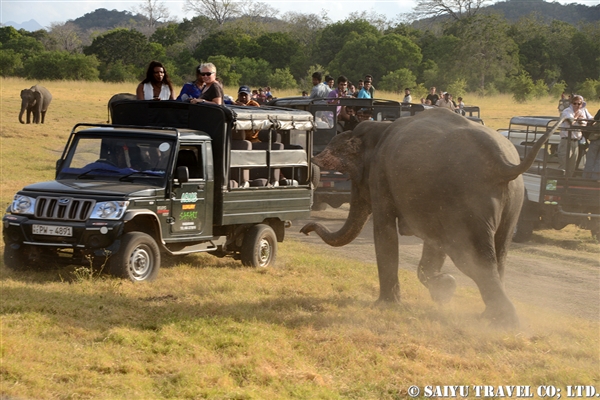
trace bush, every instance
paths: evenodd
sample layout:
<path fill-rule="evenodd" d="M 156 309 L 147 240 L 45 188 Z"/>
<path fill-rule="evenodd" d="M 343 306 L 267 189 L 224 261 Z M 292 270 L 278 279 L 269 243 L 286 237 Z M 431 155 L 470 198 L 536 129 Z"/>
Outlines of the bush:
<path fill-rule="evenodd" d="M 466 87 L 467 89 L 467 83 L 465 79 L 458 79 L 448 85 L 447 91 L 451 94 L 455 100 L 459 97 L 464 97 L 467 92 Z"/>
<path fill-rule="evenodd" d="M 567 87 L 567 85 L 564 81 L 560 81 L 555 83 L 549 88 L 549 92 L 551 96 L 556 97 L 560 97 L 565 91 Z"/>
<path fill-rule="evenodd" d="M 297 89 L 298 85 L 290 71 L 288 67 L 284 69 L 276 69 L 273 73 L 269 75 L 269 85 L 273 88 L 285 90 L 286 89 Z"/>
<path fill-rule="evenodd" d="M 18 73 L 23 67 L 22 56 L 11 49 L 2 49 L 0 52 L 0 76 L 13 76 L 18 75 Z"/>
<path fill-rule="evenodd" d="M 533 89 L 532 94 L 535 98 L 540 98 L 548 96 L 548 87 L 542 79 L 540 79 L 535 82 Z"/>
<path fill-rule="evenodd" d="M 402 68 L 395 71 L 390 72 L 383 76 L 381 80 L 378 85 L 380 89 L 388 91 L 397 93 L 401 93 L 405 88 L 412 88 L 416 86 L 416 77 L 410 70 L 405 68 Z"/>
<path fill-rule="evenodd" d="M 106 66 L 101 69 L 100 75 L 100 79 L 107 82 L 127 82 L 142 81 L 139 78 L 141 72 L 143 74 L 142 70 L 132 65 L 125 65 L 121 63 L 114 63 Z"/>
<path fill-rule="evenodd" d="M 597 99 L 600 94 L 600 81 L 587 78 L 584 83 L 579 86 L 576 93 L 584 97 L 584 99 Z"/>
<path fill-rule="evenodd" d="M 43 52 L 25 61 L 24 66 L 24 73 L 27 78 L 39 80 L 98 80 L 99 76 L 98 68 L 99 63 L 95 56 L 88 56 L 81 54 L 74 54 L 64 51 L 53 51 L 49 52 Z"/>
<path fill-rule="evenodd" d="M 527 72 L 524 71 L 511 79 L 511 84 L 510 88 L 513 95 L 514 100 L 519 103 L 523 103 L 532 98 L 533 92 L 535 86 L 530 76 Z"/>

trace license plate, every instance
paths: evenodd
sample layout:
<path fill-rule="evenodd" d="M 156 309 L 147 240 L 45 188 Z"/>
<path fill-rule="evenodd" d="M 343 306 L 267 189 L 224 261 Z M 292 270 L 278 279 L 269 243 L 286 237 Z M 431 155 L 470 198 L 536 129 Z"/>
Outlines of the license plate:
<path fill-rule="evenodd" d="M 68 237 L 72 237 L 73 235 L 72 231 L 72 227 L 61 226 L 49 225 L 35 225 L 35 223 L 32 227 L 32 233 L 36 235 L 60 236 Z"/>

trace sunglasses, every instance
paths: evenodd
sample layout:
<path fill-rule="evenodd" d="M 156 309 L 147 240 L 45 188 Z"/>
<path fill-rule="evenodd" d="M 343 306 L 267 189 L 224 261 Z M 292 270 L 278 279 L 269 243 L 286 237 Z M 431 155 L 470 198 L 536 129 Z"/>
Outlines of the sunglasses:
<path fill-rule="evenodd" d="M 580 102 L 576 102 L 578 103 L 571 103 L 574 105 L 582 105 L 582 103 Z"/>
<path fill-rule="evenodd" d="M 199 72 L 198 75 L 203 76 L 209 76 L 213 74 L 213 72 Z"/>

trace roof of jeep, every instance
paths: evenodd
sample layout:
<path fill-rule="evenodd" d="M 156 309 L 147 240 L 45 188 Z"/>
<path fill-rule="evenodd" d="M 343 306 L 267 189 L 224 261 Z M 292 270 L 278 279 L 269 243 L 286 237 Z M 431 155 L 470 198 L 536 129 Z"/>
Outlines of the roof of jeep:
<path fill-rule="evenodd" d="M 76 131 L 79 136 L 95 136 L 100 135 L 107 136 L 114 135 L 120 137 L 124 137 L 147 136 L 151 135 L 160 136 L 176 136 L 178 133 L 181 139 L 200 139 L 204 140 L 210 138 L 208 134 L 204 132 L 196 130 L 188 129 L 162 128 L 158 128 L 150 126 L 138 126 L 134 127 L 113 125 L 79 124 L 75 128 L 88 128 Z"/>
<path fill-rule="evenodd" d="M 201 103 L 195 104 L 173 101 L 139 101 L 123 100 L 115 102 L 111 105 L 113 118 L 112 122 L 117 125 L 185 128 L 210 132 L 221 130 L 223 125 L 229 125 L 233 128 L 242 129 L 266 129 L 271 128 L 308 130 L 312 129 L 313 115 L 301 110 L 267 106 L 263 107 L 221 106 L 210 103 Z"/>

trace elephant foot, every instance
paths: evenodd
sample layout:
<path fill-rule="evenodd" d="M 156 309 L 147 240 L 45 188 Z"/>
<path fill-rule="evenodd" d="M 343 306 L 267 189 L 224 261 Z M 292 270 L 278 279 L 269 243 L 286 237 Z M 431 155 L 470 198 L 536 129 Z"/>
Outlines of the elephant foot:
<path fill-rule="evenodd" d="M 439 304 L 443 304 L 449 302 L 453 296 L 455 292 L 457 285 L 455 279 L 451 274 L 441 273 L 428 280 L 427 285 L 432 299 Z"/>
<path fill-rule="evenodd" d="M 479 316 L 483 319 L 486 319 L 490 321 L 490 327 L 498 329 L 516 329 L 520 327 L 520 322 L 513 305 L 511 303 L 510 306 L 502 307 L 486 307 L 485 311 Z"/>
<path fill-rule="evenodd" d="M 400 303 L 401 301 L 401 297 L 400 293 L 399 286 L 395 286 L 392 290 L 381 291 L 377 303 Z"/>

